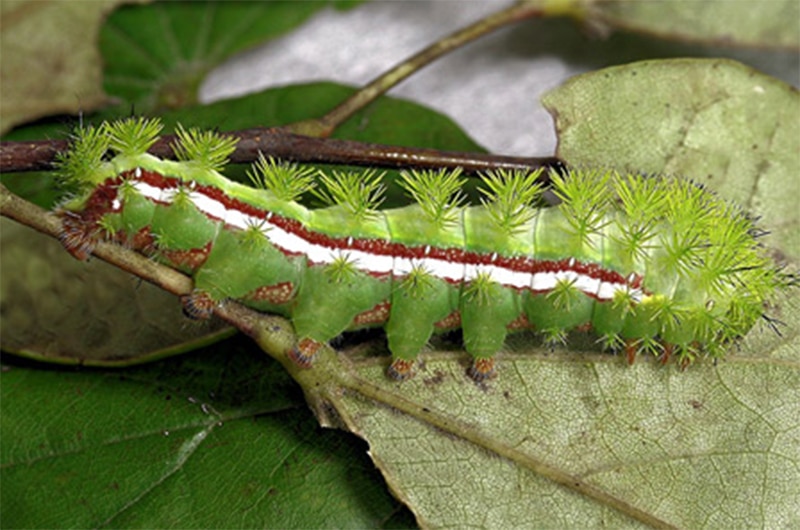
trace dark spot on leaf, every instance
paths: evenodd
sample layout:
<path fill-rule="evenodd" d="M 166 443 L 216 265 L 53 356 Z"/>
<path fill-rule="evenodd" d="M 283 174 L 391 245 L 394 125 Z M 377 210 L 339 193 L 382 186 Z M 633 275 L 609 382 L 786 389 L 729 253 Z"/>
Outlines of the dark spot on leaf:
<path fill-rule="evenodd" d="M 439 385 L 444 381 L 445 375 L 442 371 L 437 370 L 434 373 L 433 377 L 425 378 L 423 381 L 425 385 Z"/>

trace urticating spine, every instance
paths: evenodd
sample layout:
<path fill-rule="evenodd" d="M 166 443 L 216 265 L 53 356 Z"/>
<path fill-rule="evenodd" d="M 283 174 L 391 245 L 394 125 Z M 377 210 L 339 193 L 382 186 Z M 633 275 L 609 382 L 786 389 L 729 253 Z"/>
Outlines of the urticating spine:
<path fill-rule="evenodd" d="M 186 310 L 200 317 L 228 297 L 258 309 L 290 316 L 300 340 L 292 355 L 299 364 L 308 365 L 320 345 L 347 330 L 368 326 L 385 326 L 393 361 L 389 372 L 398 379 L 411 375 L 414 361 L 435 331 L 462 327 L 465 348 L 473 357 L 472 377 L 480 380 L 493 374 L 493 356 L 501 349 L 508 331 L 530 328 L 542 331 L 550 342 L 563 341 L 567 330 L 591 327 L 610 347 L 625 347 L 631 360 L 637 352 L 649 352 L 690 362 L 699 353 L 721 356 L 726 342 L 747 332 L 762 313 L 764 303 L 786 280 L 755 242 L 752 221 L 734 207 L 687 181 L 581 170 L 551 177 L 560 206 L 540 208 L 539 173 L 495 173 L 483 176 L 483 203 L 467 207 L 460 192 L 463 180 L 457 171 L 403 173 L 402 184 L 415 203 L 399 209 L 378 210 L 384 185 L 376 172 L 322 174 L 323 189 L 316 189 L 314 175 L 307 170 L 261 158 L 251 175 L 255 188 L 229 181 L 219 173 L 235 142 L 214 134 L 178 129 L 177 161 L 161 160 L 145 153 L 161 130 L 156 120 L 130 119 L 79 132 L 74 149 L 60 160 L 64 176 L 83 187 L 78 196 L 65 204 L 65 245 L 79 257 L 85 257 L 98 237 L 109 237 L 147 253 L 162 262 L 194 275 L 195 289 Z M 311 211 L 295 201 L 308 190 L 332 205 Z M 107 162 L 102 156 L 109 148 L 115 156 Z"/>

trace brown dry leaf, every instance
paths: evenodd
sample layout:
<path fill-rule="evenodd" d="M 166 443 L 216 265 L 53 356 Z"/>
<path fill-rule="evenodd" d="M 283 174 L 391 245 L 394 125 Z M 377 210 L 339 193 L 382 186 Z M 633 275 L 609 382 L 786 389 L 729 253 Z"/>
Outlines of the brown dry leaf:
<path fill-rule="evenodd" d="M 123 1 L 117 0 L 100 0 L 77 2 L 46 2 L 35 0 L 4 0 L 0 5 L 0 85 L 3 101 L 0 107 L 0 135 L 18 124 L 47 115 L 93 110 L 107 101 L 102 88 L 102 64 L 98 46 L 99 28 L 106 15 Z"/>

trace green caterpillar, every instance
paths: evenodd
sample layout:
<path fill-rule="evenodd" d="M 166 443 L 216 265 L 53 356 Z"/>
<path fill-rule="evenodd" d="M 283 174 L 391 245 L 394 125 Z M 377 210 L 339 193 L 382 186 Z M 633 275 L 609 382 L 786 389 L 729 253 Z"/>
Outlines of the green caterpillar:
<path fill-rule="evenodd" d="M 591 327 L 609 347 L 625 350 L 631 363 L 637 353 L 646 352 L 690 363 L 697 355 L 722 356 L 729 342 L 746 333 L 763 314 L 764 303 L 789 281 L 755 241 L 755 226 L 747 216 L 712 193 L 683 180 L 579 171 L 551 175 L 554 192 L 562 201 L 558 207 L 536 208 L 542 191 L 536 180 L 540 173 L 498 172 L 482 176 L 482 205 L 464 206 L 459 172 L 404 172 L 401 183 L 416 203 L 402 208 L 378 211 L 383 186 L 376 172 L 322 174 L 323 189 L 316 189 L 312 171 L 260 158 L 251 175 L 255 188 L 232 182 L 219 173 L 236 141 L 208 132 L 177 130 L 176 161 L 161 160 L 146 153 L 162 129 L 158 120 L 129 119 L 80 130 L 70 151 L 59 159 L 61 174 L 81 188 L 77 196 L 63 204 L 65 247 L 84 260 L 99 237 L 117 240 L 193 276 L 196 290 L 184 303 L 188 315 L 207 317 L 219 301 L 233 298 L 255 309 L 290 316 L 300 340 L 290 355 L 301 366 L 309 366 L 320 345 L 348 330 L 372 326 L 384 326 L 393 360 L 388 371 L 396 380 L 413 376 L 415 361 L 434 332 L 462 327 L 464 346 L 474 359 L 469 374 L 478 381 L 494 375 L 494 359 L 509 331 L 533 327 L 553 342 L 563 341 L 568 330 Z M 295 200 L 309 190 L 332 205 L 311 211 Z"/>

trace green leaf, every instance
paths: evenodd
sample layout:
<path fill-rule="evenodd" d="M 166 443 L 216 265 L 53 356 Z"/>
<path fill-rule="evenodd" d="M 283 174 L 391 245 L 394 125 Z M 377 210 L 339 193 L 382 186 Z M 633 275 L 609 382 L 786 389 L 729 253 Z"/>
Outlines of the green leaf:
<path fill-rule="evenodd" d="M 0 423 L 4 441 L 0 450 L 1 501 L 4 527 L 61 527 L 260 528 L 377 527 L 397 513 L 398 505 L 382 488 L 374 488 L 376 474 L 363 446 L 342 433 L 322 431 L 307 414 L 299 391 L 275 362 L 249 352 L 250 342 L 229 341 L 218 352 L 124 371 L 61 372 L 4 364 L 0 379 L 0 395 L 4 408 Z"/>
<path fill-rule="evenodd" d="M 700 364 L 683 373 L 645 363 L 627 369 L 618 358 L 596 352 L 591 334 L 570 336 L 570 347 L 551 351 L 529 335 L 519 335 L 500 359 L 500 378 L 478 387 L 464 376 L 464 353 L 441 351 L 429 353 L 427 366 L 414 381 L 392 384 L 382 375 L 389 358 L 369 341 L 340 342 L 341 356 L 325 352 L 311 371 L 289 366 L 325 425 L 346 426 L 367 439 L 370 452 L 394 494 L 411 505 L 420 523 L 429 526 L 635 526 L 629 515 L 651 522 L 684 526 L 797 526 L 798 469 L 797 404 L 800 313 L 796 298 L 789 297 L 770 313 L 786 322 L 782 338 L 763 328 L 745 338 L 741 354 L 715 366 Z M 385 494 L 383 479 L 373 477 L 366 485 L 349 483 L 355 458 L 367 449 L 361 444 L 339 453 L 355 440 L 318 430 L 305 414 L 298 392 L 268 360 L 226 343 L 223 351 L 116 371 L 50 371 L 39 366 L 5 365 L 0 373 L 0 504 L 7 526 L 267 527 L 372 526 L 409 523 L 392 517 L 396 507 Z M 275 100 L 251 98 L 172 115 L 167 121 L 229 130 L 250 125 L 273 125 L 323 113 L 350 91 L 329 84 L 270 91 Z M 460 149 L 477 149 L 455 126 L 430 126 L 430 115 L 420 108 L 391 102 L 370 107 L 336 133 L 344 137 L 405 145 Z M 284 323 L 267 317 L 270 336 L 291 340 Z M 187 74 L 175 90 L 158 93 L 184 95 L 195 79 Z"/>
<path fill-rule="evenodd" d="M 148 6 L 127 6 L 115 12 L 103 27 L 99 38 L 105 62 L 104 88 L 109 95 L 121 98 L 134 106 L 136 112 L 150 114 L 169 108 L 183 107 L 197 102 L 197 89 L 205 74 L 233 54 L 286 33 L 299 25 L 316 12 L 330 5 L 344 8 L 353 6 L 355 2 L 333 0 L 326 2 L 303 2 L 281 1 L 259 2 L 163 2 Z"/>
<path fill-rule="evenodd" d="M 775 0 L 747 2 L 743 1 L 733 2 L 726 0 L 706 0 L 702 2 L 688 2 L 681 0 L 640 1 L 618 0 L 599 0 L 590 4 L 588 8 L 588 19 L 593 23 L 626 30 L 650 34 L 663 38 L 692 41 L 711 44 L 800 49 L 800 4 L 794 0 Z"/>
<path fill-rule="evenodd" d="M 796 206 L 797 177 L 800 173 L 800 94 L 792 87 L 734 61 L 719 59 L 676 59 L 633 63 L 578 76 L 544 96 L 543 103 L 555 118 L 559 141 L 557 155 L 568 164 L 579 167 L 606 167 L 627 171 L 681 175 L 705 184 L 760 218 L 760 226 L 772 233 L 764 240 L 794 261 L 800 261 L 800 213 Z"/>
<path fill-rule="evenodd" d="M 93 111 L 111 102 L 109 97 L 125 99 L 129 113 L 132 105 L 138 113 L 153 114 L 157 109 L 181 106 L 197 101 L 196 90 L 204 75 L 231 55 L 281 35 L 301 24 L 316 12 L 329 6 L 345 9 L 360 3 L 352 0 L 331 0 L 327 2 L 160 2 L 146 6 L 128 5 L 111 13 L 121 0 L 46 3 L 36 0 L 2 2 L 3 29 L 0 45 L 3 104 L 0 114 L 0 134 L 14 126 L 44 116 Z"/>

